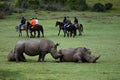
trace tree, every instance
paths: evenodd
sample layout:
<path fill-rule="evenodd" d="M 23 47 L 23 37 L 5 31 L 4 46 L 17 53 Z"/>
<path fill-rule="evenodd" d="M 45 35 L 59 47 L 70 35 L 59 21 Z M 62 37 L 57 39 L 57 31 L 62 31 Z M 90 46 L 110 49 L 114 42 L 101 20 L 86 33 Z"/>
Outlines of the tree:
<path fill-rule="evenodd" d="M 93 11 L 102 12 L 106 11 L 105 10 L 105 6 L 104 5 L 100 3 L 96 3 L 95 5 L 94 3 L 93 10 Z"/>
<path fill-rule="evenodd" d="M 88 7 L 86 3 L 86 0 L 68 0 L 67 3 L 71 9 L 78 10 L 82 11 L 81 10 L 83 11 L 87 9 Z"/>

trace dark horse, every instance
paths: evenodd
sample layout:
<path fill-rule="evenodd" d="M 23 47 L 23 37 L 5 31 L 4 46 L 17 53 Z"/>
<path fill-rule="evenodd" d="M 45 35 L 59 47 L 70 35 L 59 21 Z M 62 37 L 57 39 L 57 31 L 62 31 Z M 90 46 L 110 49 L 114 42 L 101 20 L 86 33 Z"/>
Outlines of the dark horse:
<path fill-rule="evenodd" d="M 64 34 L 64 38 L 66 35 L 66 33 L 68 37 L 70 33 L 70 38 L 72 35 L 72 33 L 74 38 L 76 35 L 76 29 L 74 25 L 72 24 L 70 24 L 68 28 L 67 26 L 65 31 L 64 27 L 64 23 L 62 22 L 56 21 L 56 27 L 59 26 L 59 30 L 58 37 L 60 35 L 60 31 L 63 30 Z"/>
<path fill-rule="evenodd" d="M 40 37 L 40 30 L 42 34 L 42 37 L 44 37 L 44 30 L 42 25 L 37 24 L 35 27 L 31 28 L 32 27 L 29 22 L 27 22 L 27 26 L 30 31 L 31 36 L 29 37 L 35 37 L 36 35 L 36 30 L 38 33 L 37 37 Z M 34 32 L 34 35 L 31 33 Z M 31 26 L 31 27 L 30 28 L 30 26 Z"/>
<path fill-rule="evenodd" d="M 44 37 L 44 30 L 42 25 L 38 25 L 35 27 L 30 29 L 29 27 L 30 25 L 28 21 L 26 24 L 22 25 L 21 29 L 20 30 L 18 25 L 16 28 L 18 32 L 19 30 L 19 37 L 22 36 L 22 31 L 26 31 L 27 35 L 28 38 L 29 36 L 28 31 L 29 29 L 31 36 L 30 37 L 35 37 L 36 35 L 36 30 L 38 33 L 37 37 L 40 37 L 40 31 L 42 33 L 42 37 Z M 34 32 L 34 35 L 31 33 Z"/>

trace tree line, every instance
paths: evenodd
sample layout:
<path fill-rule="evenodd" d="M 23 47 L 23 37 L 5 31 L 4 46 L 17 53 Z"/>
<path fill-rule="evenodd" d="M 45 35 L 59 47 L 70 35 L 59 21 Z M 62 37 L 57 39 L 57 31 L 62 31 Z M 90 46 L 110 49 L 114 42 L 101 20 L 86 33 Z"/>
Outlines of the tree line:
<path fill-rule="evenodd" d="M 87 8 L 86 0 L 18 0 L 16 4 L 16 6 L 20 7 L 21 8 L 28 8 L 37 9 L 35 8 L 39 9 L 52 10 L 68 10 L 72 9 L 77 10 L 86 10 Z"/>
<path fill-rule="evenodd" d="M 89 7 L 86 2 L 86 0 L 0 0 L 0 12 L 1 10 L 0 14 L 0 18 L 4 18 L 4 15 L 7 15 L 12 13 L 13 12 L 20 12 L 18 13 L 25 11 L 25 9 L 35 9 L 33 10 L 38 9 L 43 10 L 58 11 L 68 11 L 72 10 L 83 11 L 88 10 L 100 12 L 104 12 L 104 11 L 112 9 L 112 5 L 111 3 L 107 3 L 104 5 L 100 3 L 97 3 L 92 6 L 94 7 Z M 15 3 L 12 2 L 14 1 Z"/>

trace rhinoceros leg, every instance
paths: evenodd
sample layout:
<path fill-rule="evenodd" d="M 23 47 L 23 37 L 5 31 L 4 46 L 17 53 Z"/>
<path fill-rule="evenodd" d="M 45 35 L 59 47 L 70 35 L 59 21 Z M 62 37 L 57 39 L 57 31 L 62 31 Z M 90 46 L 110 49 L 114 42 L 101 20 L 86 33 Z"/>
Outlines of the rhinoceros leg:
<path fill-rule="evenodd" d="M 44 57 L 45 59 L 46 52 L 41 52 L 39 55 L 38 62 L 45 62 Z"/>
<path fill-rule="evenodd" d="M 38 62 L 41 62 L 41 52 L 39 55 Z"/>
<path fill-rule="evenodd" d="M 81 63 L 82 61 L 81 57 L 78 55 L 74 55 L 73 57 L 73 61 L 76 62 L 77 62 Z"/>
<path fill-rule="evenodd" d="M 19 62 L 19 56 L 17 52 L 15 55 L 16 62 Z"/>
<path fill-rule="evenodd" d="M 20 56 L 20 61 L 26 62 L 25 56 L 22 54 Z"/>
<path fill-rule="evenodd" d="M 26 61 L 26 60 L 22 52 L 15 51 L 15 58 L 16 62 L 25 61 Z"/>

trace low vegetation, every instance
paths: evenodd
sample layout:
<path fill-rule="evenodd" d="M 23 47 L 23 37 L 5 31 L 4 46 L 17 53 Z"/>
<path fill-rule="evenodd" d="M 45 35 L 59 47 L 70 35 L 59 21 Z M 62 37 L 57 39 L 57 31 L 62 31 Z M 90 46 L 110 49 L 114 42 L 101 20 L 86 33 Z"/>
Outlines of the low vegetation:
<path fill-rule="evenodd" d="M 0 19 L 3 19 L 6 15 L 14 13 L 14 12 L 19 13 L 25 12 L 27 9 L 42 10 L 57 11 L 69 11 L 73 10 L 80 11 L 96 11 L 101 12 L 110 10 L 114 10 L 118 12 L 120 11 L 120 8 L 118 3 L 120 3 L 120 1 L 118 0 L 101 0 L 103 1 L 99 0 L 1 0 L 0 5 L 0 11 L 1 9 L 0 15 Z M 96 4 L 99 3 L 98 5 Z"/>

